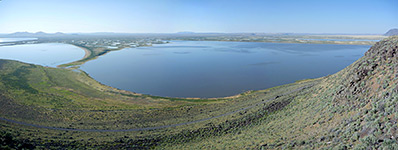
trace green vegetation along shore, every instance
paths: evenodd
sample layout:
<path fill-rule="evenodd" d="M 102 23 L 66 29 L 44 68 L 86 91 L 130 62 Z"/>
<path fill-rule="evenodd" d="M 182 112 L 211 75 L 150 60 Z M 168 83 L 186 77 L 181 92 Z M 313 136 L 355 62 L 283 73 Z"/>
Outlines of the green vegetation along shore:
<path fill-rule="evenodd" d="M 90 60 L 92 60 L 98 58 L 98 57 L 107 53 L 111 51 L 121 50 L 122 49 L 127 47 L 120 47 L 113 49 L 111 49 L 103 47 L 90 47 L 82 45 L 75 44 L 71 44 L 73 45 L 83 49 L 85 52 L 85 56 L 81 59 L 73 62 L 60 65 L 57 67 L 68 67 L 81 65 Z"/>
<path fill-rule="evenodd" d="M 50 68 L 7 60 L 0 60 L 0 103 L 2 107 L 0 111 L 0 141 L 2 149 L 36 148 L 41 149 L 76 149 L 80 148 L 103 149 L 134 149 L 143 148 L 166 149 L 331 149 L 392 149 L 397 147 L 398 128 L 397 124 L 398 116 L 397 102 L 398 98 L 398 37 L 390 37 L 377 43 L 361 58 L 338 73 L 321 78 L 298 81 L 294 83 L 263 90 L 248 92 L 232 97 L 213 99 L 199 99 L 165 98 L 139 94 L 117 89 L 100 84 L 83 72 L 77 72 L 62 68 Z M 147 130 L 128 130 L 128 129 L 154 128 Z"/>

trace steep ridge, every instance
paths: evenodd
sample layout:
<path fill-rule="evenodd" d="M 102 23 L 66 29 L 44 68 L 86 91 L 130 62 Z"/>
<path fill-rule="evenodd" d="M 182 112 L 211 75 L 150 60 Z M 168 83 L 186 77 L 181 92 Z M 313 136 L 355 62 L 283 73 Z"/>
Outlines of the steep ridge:
<path fill-rule="evenodd" d="M 335 147 L 343 149 L 349 148 L 362 149 L 386 149 L 397 148 L 398 132 L 397 120 L 398 118 L 398 59 L 397 55 L 398 49 L 398 37 L 391 37 L 377 43 L 368 50 L 363 57 L 341 71 L 328 77 L 320 84 L 312 89 L 315 93 L 308 98 L 308 102 L 315 104 L 311 107 L 307 107 L 314 117 L 312 118 L 313 124 L 305 127 L 308 129 L 306 135 L 310 135 L 313 133 L 311 148 L 330 148 Z"/>
<path fill-rule="evenodd" d="M 340 121 L 335 129 L 329 131 L 334 131 L 334 135 L 328 135 L 330 139 L 328 142 L 333 141 L 347 142 L 343 147 L 350 148 L 385 149 L 389 149 L 393 147 L 398 148 L 397 141 L 398 134 L 397 129 L 398 109 L 397 105 L 398 101 L 398 59 L 397 55 L 398 49 L 398 37 L 391 37 L 377 43 L 368 50 L 365 55 L 354 63 L 338 73 L 329 77 L 317 88 L 320 92 L 318 96 L 331 97 L 329 105 L 329 113 L 338 112 L 337 110 L 345 111 L 350 114 Z"/>

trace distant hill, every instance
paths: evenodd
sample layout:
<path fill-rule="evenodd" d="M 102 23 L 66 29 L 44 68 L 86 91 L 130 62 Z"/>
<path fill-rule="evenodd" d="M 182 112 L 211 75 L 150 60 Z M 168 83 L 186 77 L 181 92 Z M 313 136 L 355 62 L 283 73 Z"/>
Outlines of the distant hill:
<path fill-rule="evenodd" d="M 177 32 L 177 34 L 195 34 L 195 32 L 185 31 L 181 31 L 183 32 Z"/>
<path fill-rule="evenodd" d="M 25 36 L 31 36 L 32 34 L 33 33 L 25 32 L 17 32 L 13 33 L 7 35 L 9 36 L 14 36 L 12 37 L 16 36 L 14 37 L 22 36 L 20 37 Z"/>
<path fill-rule="evenodd" d="M 49 33 L 41 32 L 42 31 L 34 33 L 26 32 L 17 32 L 6 35 L 9 37 L 43 37 L 58 36 L 63 36 L 68 34 L 66 34 L 61 32 L 53 33 Z"/>
<path fill-rule="evenodd" d="M 383 35 L 388 36 L 398 35 L 398 29 L 391 29 Z"/>

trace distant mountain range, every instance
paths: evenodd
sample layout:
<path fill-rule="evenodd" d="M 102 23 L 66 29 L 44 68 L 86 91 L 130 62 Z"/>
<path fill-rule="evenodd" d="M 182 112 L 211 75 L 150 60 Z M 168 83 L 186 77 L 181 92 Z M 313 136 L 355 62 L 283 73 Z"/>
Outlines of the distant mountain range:
<path fill-rule="evenodd" d="M 186 31 L 174 33 L 125 33 L 105 32 L 85 33 L 64 33 L 60 32 L 52 33 L 46 33 L 41 31 L 39 32 L 34 33 L 28 32 L 17 32 L 9 34 L 0 34 L 1 37 L 37 37 L 35 38 L 44 37 L 52 37 L 71 36 L 75 36 L 79 35 L 88 36 L 122 36 L 143 35 L 194 35 L 226 35 L 224 34 L 233 35 L 251 35 L 251 36 L 255 35 L 259 36 L 270 35 L 276 35 L 274 34 L 283 35 L 312 35 L 309 33 L 217 33 L 213 32 L 205 33 L 201 33 Z M 390 30 L 383 35 L 387 36 L 398 35 L 398 29 L 392 29 Z M 336 34 L 331 34 L 324 33 L 320 35 L 334 35 Z M 315 35 L 317 34 L 312 34 Z"/>
<path fill-rule="evenodd" d="M 396 27 L 395 29 L 391 29 L 383 35 L 388 36 L 398 35 L 398 30 Z"/>
<path fill-rule="evenodd" d="M 54 36 L 63 36 L 67 34 L 61 32 L 53 33 L 38 32 L 34 33 L 26 32 L 17 32 L 9 34 L 6 36 L 15 37 L 39 37 Z"/>

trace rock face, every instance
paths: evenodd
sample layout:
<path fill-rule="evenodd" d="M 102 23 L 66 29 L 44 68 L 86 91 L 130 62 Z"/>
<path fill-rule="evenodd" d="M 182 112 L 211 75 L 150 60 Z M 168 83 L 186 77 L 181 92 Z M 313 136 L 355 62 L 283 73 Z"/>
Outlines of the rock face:
<path fill-rule="evenodd" d="M 391 75 L 392 77 L 387 79 L 391 80 L 388 82 L 394 82 L 396 71 L 394 70 L 398 70 L 397 63 L 398 65 L 398 36 L 393 36 L 377 43 L 368 50 L 365 54 L 365 56 L 360 59 L 346 69 L 346 75 L 342 75 L 343 80 L 341 80 L 341 85 L 345 85 L 337 95 L 344 95 L 345 98 L 349 92 L 349 96 L 357 97 L 369 91 L 375 90 L 375 88 L 383 88 L 383 85 L 379 83 L 374 83 L 374 80 L 380 80 L 379 78 L 385 77 Z"/>
<path fill-rule="evenodd" d="M 387 36 L 391 36 L 398 35 L 398 29 L 391 29 L 383 35 Z"/>
<path fill-rule="evenodd" d="M 389 38 L 389 40 L 385 40 L 377 43 L 366 52 L 365 55 L 367 57 L 376 58 L 376 60 L 378 60 L 382 62 L 391 61 L 392 61 L 397 62 L 398 44 L 398 37 L 396 36 L 394 37 Z M 398 29 L 396 29 L 396 30 L 398 34 Z M 389 62 L 391 63 L 393 62 Z"/>

